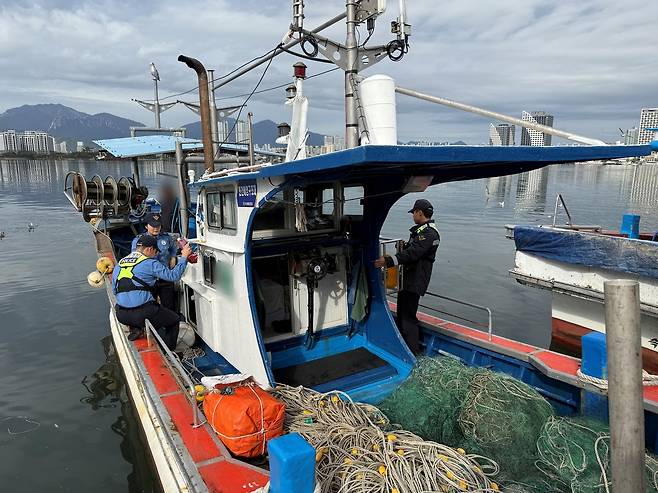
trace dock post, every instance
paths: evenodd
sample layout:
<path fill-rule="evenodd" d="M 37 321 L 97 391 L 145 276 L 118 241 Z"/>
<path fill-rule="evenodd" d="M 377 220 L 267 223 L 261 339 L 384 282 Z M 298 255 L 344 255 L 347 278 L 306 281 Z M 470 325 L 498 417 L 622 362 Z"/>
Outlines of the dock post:
<path fill-rule="evenodd" d="M 604 283 L 605 306 L 605 320 L 607 339 L 608 377 L 608 390 L 611 442 L 610 448 L 612 485 L 612 493 L 631 492 L 644 493 L 645 446 L 640 325 L 639 286 L 638 281 L 628 280 L 611 280 Z"/>

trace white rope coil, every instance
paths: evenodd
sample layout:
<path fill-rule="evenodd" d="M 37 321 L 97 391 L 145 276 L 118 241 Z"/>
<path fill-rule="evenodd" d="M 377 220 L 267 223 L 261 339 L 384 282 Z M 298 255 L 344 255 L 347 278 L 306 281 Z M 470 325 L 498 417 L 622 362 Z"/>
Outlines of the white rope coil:
<path fill-rule="evenodd" d="M 316 479 L 321 484 L 321 493 L 413 493 L 461 491 L 488 493 L 499 491 L 499 486 L 491 479 L 499 470 L 497 463 L 487 458 L 423 439 L 409 432 L 397 429 L 380 410 L 371 405 L 352 402 L 349 396 L 341 392 L 320 393 L 304 388 L 279 385 L 272 391 L 273 395 L 286 404 L 285 432 L 298 432 L 316 449 Z"/>

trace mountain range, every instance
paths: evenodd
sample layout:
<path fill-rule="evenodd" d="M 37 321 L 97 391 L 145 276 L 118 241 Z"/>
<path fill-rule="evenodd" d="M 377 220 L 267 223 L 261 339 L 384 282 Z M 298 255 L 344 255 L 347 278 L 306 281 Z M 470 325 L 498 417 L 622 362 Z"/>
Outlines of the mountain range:
<path fill-rule="evenodd" d="M 88 114 L 60 104 L 35 104 L 12 108 L 0 114 L 0 131 L 7 130 L 15 130 L 19 132 L 29 130 L 43 131 L 54 137 L 57 142 L 66 141 L 69 150 L 75 149 L 77 141 L 82 141 L 87 145 L 91 145 L 93 140 L 117 138 L 130 136 L 130 127 L 144 127 L 143 123 L 113 115 L 109 113 Z M 253 123 L 254 143 L 260 145 L 273 144 L 278 135 L 277 124 L 269 119 Z M 187 137 L 201 139 L 200 121 L 184 125 L 187 130 Z M 310 131 L 308 145 L 323 145 L 325 136 Z M 229 128 L 233 128 L 235 120 L 227 119 Z"/>
<path fill-rule="evenodd" d="M 119 117 L 108 113 L 88 114 L 60 104 L 38 104 L 34 105 L 25 105 L 15 108 L 9 109 L 0 115 L 0 131 L 12 129 L 17 131 L 34 130 L 46 132 L 55 138 L 57 142 L 66 141 L 69 149 L 75 149 L 76 141 L 82 141 L 87 145 L 96 139 L 125 137 L 130 135 L 130 126 L 144 126 L 143 123 Z"/>
<path fill-rule="evenodd" d="M 130 127 L 144 127 L 143 123 L 113 115 L 109 113 L 88 114 L 60 104 L 38 104 L 34 105 L 25 105 L 7 110 L 0 114 L 0 131 L 7 130 L 23 131 L 28 130 L 44 131 L 55 138 L 57 142 L 66 141 L 69 150 L 76 148 L 76 142 L 81 141 L 88 145 L 92 145 L 92 140 L 126 137 L 130 136 Z M 253 123 L 254 143 L 258 145 L 273 144 L 278 135 L 277 124 L 270 119 Z M 200 121 L 184 125 L 187 130 L 187 137 L 201 139 Z M 309 131 L 308 145 L 317 146 L 324 145 L 324 135 Z M 230 118 L 226 120 L 230 130 L 234 127 L 235 120 Z M 450 145 L 464 145 L 461 140 Z"/>

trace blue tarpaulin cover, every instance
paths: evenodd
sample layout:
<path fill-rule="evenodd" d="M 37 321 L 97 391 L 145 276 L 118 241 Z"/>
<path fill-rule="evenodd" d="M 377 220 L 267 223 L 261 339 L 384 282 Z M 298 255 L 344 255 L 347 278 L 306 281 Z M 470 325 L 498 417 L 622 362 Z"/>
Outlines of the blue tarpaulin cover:
<path fill-rule="evenodd" d="M 628 273 L 653 278 L 658 278 L 658 242 L 631 239 L 594 233 L 525 226 L 515 226 L 514 231 L 514 239 L 517 250 L 544 258 L 561 262 Z"/>

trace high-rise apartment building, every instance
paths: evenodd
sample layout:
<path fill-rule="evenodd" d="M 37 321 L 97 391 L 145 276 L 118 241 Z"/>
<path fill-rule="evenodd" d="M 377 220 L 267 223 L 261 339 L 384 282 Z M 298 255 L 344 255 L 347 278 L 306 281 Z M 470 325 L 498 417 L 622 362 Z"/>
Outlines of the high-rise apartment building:
<path fill-rule="evenodd" d="M 20 143 L 20 150 L 25 151 L 39 153 L 48 153 L 54 151 L 54 138 L 44 132 L 34 131 L 26 131 L 17 135 L 19 135 Z"/>
<path fill-rule="evenodd" d="M 624 145 L 636 145 L 638 142 L 639 130 L 636 126 L 623 132 L 623 141 Z"/>
<path fill-rule="evenodd" d="M 0 152 L 18 152 L 20 149 L 20 142 L 17 133 L 13 130 L 8 130 L 0 133 Z"/>
<path fill-rule="evenodd" d="M 515 125 L 503 124 L 495 125 L 492 123 L 489 128 L 489 145 L 494 146 L 515 146 Z"/>
<path fill-rule="evenodd" d="M 54 152 L 55 148 L 55 139 L 44 132 L 36 131 L 27 131 L 19 133 L 12 130 L 0 132 L 0 152 L 17 152 L 24 151 L 38 153 L 47 153 Z"/>
<path fill-rule="evenodd" d="M 521 146 L 551 146 L 551 135 L 532 129 L 522 128 Z M 522 120 L 543 125 L 549 127 L 553 127 L 554 116 L 544 112 L 535 112 L 529 113 L 523 110 L 522 115 Z"/>
<path fill-rule="evenodd" d="M 236 121 L 236 126 L 235 133 L 236 143 L 243 144 L 248 144 L 249 140 L 249 126 L 247 121 L 241 120 Z"/>
<path fill-rule="evenodd" d="M 658 128 L 658 108 L 643 108 L 641 111 L 638 140 L 637 143 L 641 145 L 650 143 L 653 139 L 657 131 L 646 130 L 649 128 Z"/>

